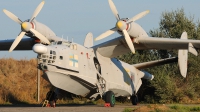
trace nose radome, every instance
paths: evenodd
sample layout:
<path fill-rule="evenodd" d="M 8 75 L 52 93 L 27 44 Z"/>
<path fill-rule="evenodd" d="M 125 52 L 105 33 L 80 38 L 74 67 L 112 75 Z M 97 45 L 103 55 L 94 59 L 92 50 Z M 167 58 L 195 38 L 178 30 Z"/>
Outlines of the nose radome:
<path fill-rule="evenodd" d="M 43 54 L 47 53 L 48 50 L 46 46 L 41 44 L 35 44 L 32 49 L 33 49 L 34 52 L 39 54 Z"/>

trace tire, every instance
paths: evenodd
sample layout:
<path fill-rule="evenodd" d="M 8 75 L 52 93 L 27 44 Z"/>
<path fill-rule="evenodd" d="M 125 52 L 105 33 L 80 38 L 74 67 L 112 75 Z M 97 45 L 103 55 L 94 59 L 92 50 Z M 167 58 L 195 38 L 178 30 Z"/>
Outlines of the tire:
<path fill-rule="evenodd" d="M 138 103 L 138 99 L 137 95 L 132 95 L 131 98 L 132 105 L 137 105 Z"/>
<path fill-rule="evenodd" d="M 108 103 L 110 103 L 110 106 L 113 107 L 114 107 L 115 103 L 116 99 L 115 101 L 115 96 L 113 92 L 111 91 L 107 91 L 109 92 L 106 92 L 105 98 L 105 102 Z"/>

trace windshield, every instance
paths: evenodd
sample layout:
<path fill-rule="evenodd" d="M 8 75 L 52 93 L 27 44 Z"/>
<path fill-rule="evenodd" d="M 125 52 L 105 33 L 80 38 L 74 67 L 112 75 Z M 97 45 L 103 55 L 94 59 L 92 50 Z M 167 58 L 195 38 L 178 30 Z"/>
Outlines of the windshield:
<path fill-rule="evenodd" d="M 59 41 L 57 42 L 51 42 L 51 45 L 64 45 L 68 47 L 70 47 L 71 43 L 72 42 Z"/>

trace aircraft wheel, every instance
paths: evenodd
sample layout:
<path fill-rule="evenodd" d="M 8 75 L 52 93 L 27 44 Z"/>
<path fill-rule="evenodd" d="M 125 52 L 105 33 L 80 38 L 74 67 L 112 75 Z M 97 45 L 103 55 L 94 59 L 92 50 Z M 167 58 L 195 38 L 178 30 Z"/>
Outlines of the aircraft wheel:
<path fill-rule="evenodd" d="M 138 103 L 138 99 L 137 95 L 132 95 L 131 98 L 132 105 L 137 105 Z"/>
<path fill-rule="evenodd" d="M 110 103 L 110 106 L 113 107 L 114 107 L 115 103 L 116 99 L 115 101 L 115 96 L 113 92 L 111 91 L 107 91 L 109 92 L 106 92 L 105 98 L 105 102 L 108 103 Z"/>

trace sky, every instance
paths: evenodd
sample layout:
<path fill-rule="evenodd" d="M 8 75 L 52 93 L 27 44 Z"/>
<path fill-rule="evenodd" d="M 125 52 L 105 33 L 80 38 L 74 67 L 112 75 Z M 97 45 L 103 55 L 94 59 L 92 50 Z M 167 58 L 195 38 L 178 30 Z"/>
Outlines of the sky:
<path fill-rule="evenodd" d="M 109 5 L 107 0 L 45 0 L 45 4 L 43 8 L 36 18 L 36 20 L 46 25 L 56 33 L 56 35 L 62 37 L 66 39 L 72 40 L 77 43 L 83 45 L 85 37 L 88 32 L 92 32 L 94 37 L 98 36 L 102 33 L 115 26 L 116 20 L 110 9 Z M 175 10 L 183 8 L 188 17 L 193 15 L 196 22 L 200 17 L 200 0 L 138 0 L 113 0 L 114 4 L 115 4 L 121 18 L 131 18 L 137 14 L 146 10 L 150 10 L 150 13 L 144 17 L 136 21 L 135 22 L 141 25 L 147 33 L 151 30 L 158 28 L 162 12 Z M 29 19 L 32 15 L 35 9 L 42 0 L 18 0 L 16 3 L 16 0 L 0 0 L 0 9 L 6 9 L 13 13 L 17 16 L 23 21 Z M 16 23 L 9 18 L 0 10 L 0 40 L 11 39 L 15 39 L 21 30 L 20 25 Z M 37 54 L 32 51 L 14 51 L 10 53 L 7 51 L 0 51 L 0 58 L 28 59 L 36 58 Z M 107 38 L 97 42 L 94 42 L 95 45 L 117 37 L 120 34 L 116 33 Z M 27 36 L 23 38 L 28 38 Z"/>

